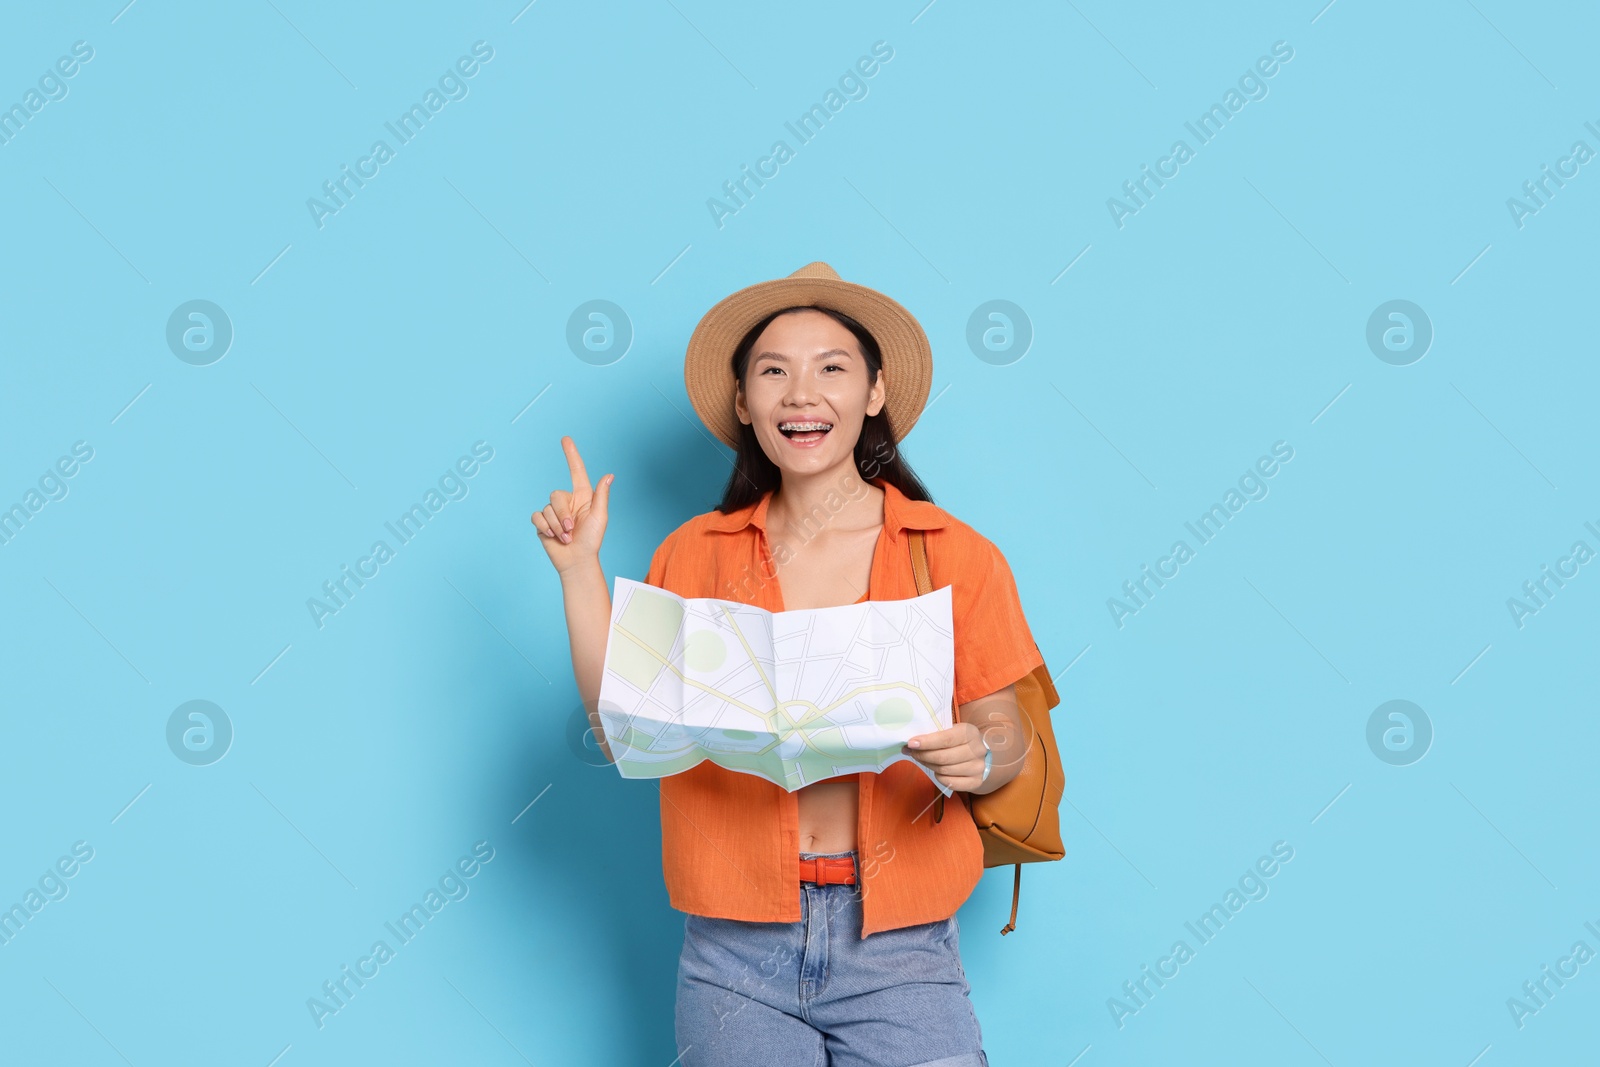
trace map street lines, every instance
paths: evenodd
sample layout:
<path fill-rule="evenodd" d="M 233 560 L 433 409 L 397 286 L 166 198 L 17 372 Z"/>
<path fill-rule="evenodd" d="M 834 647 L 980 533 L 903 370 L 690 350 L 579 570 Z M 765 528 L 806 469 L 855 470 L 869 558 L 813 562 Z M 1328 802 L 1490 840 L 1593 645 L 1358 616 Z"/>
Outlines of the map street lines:
<path fill-rule="evenodd" d="M 921 769 L 946 796 L 951 793 L 929 769 L 901 751 L 907 738 L 951 727 L 954 650 L 950 587 L 900 601 L 871 601 L 830 608 L 774 612 L 730 601 L 681 597 L 656 587 L 617 577 L 599 703 L 601 725 L 623 778 L 658 778 L 684 771 L 707 759 L 731 771 L 754 774 L 791 791 L 823 779 L 859 772 L 877 772 L 902 759 Z"/>

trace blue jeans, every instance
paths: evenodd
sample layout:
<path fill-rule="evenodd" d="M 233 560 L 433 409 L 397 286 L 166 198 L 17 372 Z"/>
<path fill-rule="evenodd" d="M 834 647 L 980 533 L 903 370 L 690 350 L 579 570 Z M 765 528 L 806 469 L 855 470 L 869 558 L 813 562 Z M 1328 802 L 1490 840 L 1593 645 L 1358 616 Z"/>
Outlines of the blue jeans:
<path fill-rule="evenodd" d="M 960 959 L 956 918 L 874 933 L 862 940 L 861 885 L 801 883 L 801 920 L 797 923 L 749 922 L 687 914 L 677 981 L 675 1027 L 681 1067 L 987 1067 L 979 1026 Z M 834 853 L 800 853 L 800 857 L 857 855 L 850 851 Z"/>

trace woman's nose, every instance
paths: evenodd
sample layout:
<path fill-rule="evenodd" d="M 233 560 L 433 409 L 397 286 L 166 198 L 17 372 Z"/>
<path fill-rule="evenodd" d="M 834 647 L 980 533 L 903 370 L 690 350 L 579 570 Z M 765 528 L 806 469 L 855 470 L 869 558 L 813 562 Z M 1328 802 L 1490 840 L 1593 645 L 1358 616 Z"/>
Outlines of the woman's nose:
<path fill-rule="evenodd" d="M 803 375 L 793 375 L 787 380 L 784 398 L 787 403 L 793 406 L 802 406 L 816 398 L 815 383 Z"/>

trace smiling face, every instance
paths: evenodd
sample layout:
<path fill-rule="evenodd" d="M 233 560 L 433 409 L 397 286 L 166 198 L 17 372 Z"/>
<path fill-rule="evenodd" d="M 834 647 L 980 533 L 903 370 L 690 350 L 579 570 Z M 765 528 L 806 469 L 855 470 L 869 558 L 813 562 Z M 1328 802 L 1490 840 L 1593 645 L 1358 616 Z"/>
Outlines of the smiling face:
<path fill-rule="evenodd" d="M 854 451 L 865 418 L 880 413 L 885 401 L 885 379 L 880 370 L 876 381 L 853 333 L 828 315 L 814 309 L 780 314 L 762 332 L 751 349 L 744 380 L 735 397 L 735 411 L 740 422 L 751 425 L 765 454 L 786 474 L 816 474 L 843 464 L 854 465 Z"/>

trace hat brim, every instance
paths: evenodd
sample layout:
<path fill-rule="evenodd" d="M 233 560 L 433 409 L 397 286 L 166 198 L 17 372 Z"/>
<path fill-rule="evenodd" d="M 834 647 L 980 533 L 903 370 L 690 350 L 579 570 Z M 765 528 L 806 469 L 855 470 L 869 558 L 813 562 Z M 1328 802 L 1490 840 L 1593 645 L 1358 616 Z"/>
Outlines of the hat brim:
<path fill-rule="evenodd" d="M 721 300 L 704 315 L 691 335 L 685 358 L 685 382 L 689 400 L 708 429 L 731 448 L 738 448 L 740 423 L 733 407 L 737 385 L 731 363 L 734 349 L 754 325 L 773 312 L 793 306 L 817 305 L 841 312 L 860 322 L 874 337 L 882 354 L 887 390 L 885 408 L 896 443 L 908 433 L 921 414 L 932 385 L 932 354 L 927 335 L 913 315 L 898 302 L 876 290 L 840 279 L 791 276 L 750 285 Z"/>

